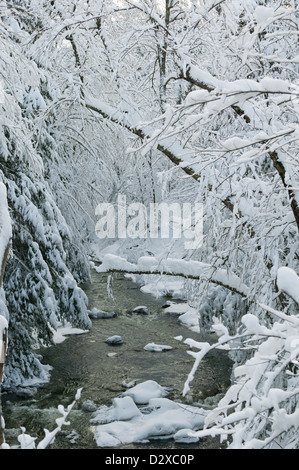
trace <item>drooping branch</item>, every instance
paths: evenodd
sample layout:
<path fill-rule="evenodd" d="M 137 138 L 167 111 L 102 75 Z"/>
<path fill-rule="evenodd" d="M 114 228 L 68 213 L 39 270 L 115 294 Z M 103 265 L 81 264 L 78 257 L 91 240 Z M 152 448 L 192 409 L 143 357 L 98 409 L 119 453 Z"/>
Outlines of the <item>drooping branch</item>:
<path fill-rule="evenodd" d="M 128 273 L 138 275 L 166 275 L 182 277 L 188 279 L 201 280 L 205 280 L 214 284 L 222 286 L 244 298 L 248 298 L 250 294 L 250 290 L 241 280 L 237 275 L 224 269 L 217 268 L 211 265 L 197 261 L 187 261 L 179 259 L 175 259 L 169 258 L 160 262 L 156 257 L 143 257 L 139 258 L 137 264 L 131 263 L 125 259 L 114 255 L 105 255 L 100 266 L 95 266 L 96 272 L 109 273 Z"/>
<path fill-rule="evenodd" d="M 122 127 L 132 133 L 138 137 L 144 142 L 152 137 L 148 134 L 139 127 L 133 125 L 128 122 L 122 113 L 120 113 L 112 107 L 105 104 L 98 100 L 91 100 L 86 97 L 85 102 L 86 108 L 91 110 L 99 114 L 104 118 Z M 165 145 L 159 144 L 158 142 L 157 149 L 160 151 L 176 166 L 180 167 L 182 171 L 192 178 L 197 181 L 200 179 L 200 175 L 196 173 L 193 169 L 188 166 L 184 165 L 184 161 L 179 157 L 177 155 L 175 151 Z"/>

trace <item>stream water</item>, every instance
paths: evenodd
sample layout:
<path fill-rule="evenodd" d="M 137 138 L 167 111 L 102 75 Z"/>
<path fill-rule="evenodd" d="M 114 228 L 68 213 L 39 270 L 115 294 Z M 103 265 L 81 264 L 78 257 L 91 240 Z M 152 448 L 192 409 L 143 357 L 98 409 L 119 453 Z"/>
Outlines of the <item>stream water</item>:
<path fill-rule="evenodd" d="M 69 449 L 89 449 L 96 448 L 92 426 L 90 425 L 91 413 L 82 409 L 82 403 L 89 399 L 98 407 L 102 405 L 111 405 L 111 400 L 121 394 L 124 390 L 122 383 L 135 380 L 140 383 L 146 380 L 154 380 L 161 385 L 172 389 L 169 398 L 176 401 L 186 402 L 182 395 L 183 387 L 194 360 L 187 352 L 188 346 L 174 338 L 179 335 L 201 341 L 200 335 L 179 322 L 177 315 L 167 313 L 163 307 L 167 299 L 163 298 L 156 299 L 153 295 L 142 293 L 136 284 L 122 276 L 116 276 L 113 281 L 113 299 L 107 293 L 107 276 L 93 272 L 92 283 L 82 286 L 89 298 L 89 309 L 96 308 L 108 311 L 114 311 L 117 315 L 113 318 L 92 320 L 93 326 L 88 333 L 69 336 L 64 342 L 40 351 L 43 357 L 42 363 L 53 366 L 50 382 L 40 387 L 33 397 L 22 398 L 9 394 L 4 395 L 2 399 L 3 410 L 6 426 L 6 441 L 11 445 L 17 444 L 16 437 L 20 432 L 20 426 L 24 426 L 29 434 L 37 437 L 37 443 L 44 435 L 43 428 L 51 430 L 55 427 L 55 418 L 60 416 L 56 409 L 59 404 L 67 405 L 72 402 L 78 389 L 83 388 L 80 401 L 70 415 L 70 425 L 57 436 L 52 448 Z M 191 394 L 195 403 L 222 392 L 229 386 L 231 363 L 224 352 L 216 351 L 211 353 L 203 360 L 191 385 Z M 144 446 L 154 448 L 183 448 L 172 440 L 154 441 Z M 171 350 L 160 352 L 145 351 L 144 346 L 151 342 L 172 346 Z M 185 448 L 212 448 L 219 445 L 214 440 L 206 439 L 196 444 L 183 446 Z M 130 314 L 129 311 L 140 305 L 148 306 L 149 315 Z M 122 345 L 110 345 L 105 342 L 111 335 L 120 335 L 124 341 Z M 141 448 L 141 445 L 131 445 L 127 448 Z M 113 352 L 117 354 L 112 356 L 108 354 Z"/>

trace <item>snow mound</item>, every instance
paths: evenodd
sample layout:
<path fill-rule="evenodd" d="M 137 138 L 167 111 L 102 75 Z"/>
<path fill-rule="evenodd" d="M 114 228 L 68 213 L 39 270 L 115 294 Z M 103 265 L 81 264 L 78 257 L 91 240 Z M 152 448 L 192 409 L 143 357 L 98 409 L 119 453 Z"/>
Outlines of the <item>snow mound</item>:
<path fill-rule="evenodd" d="M 68 336 L 75 335 L 79 335 L 89 333 L 89 330 L 85 330 L 78 328 L 73 327 L 69 324 L 64 325 L 66 326 L 58 326 L 57 330 L 54 330 L 54 329 L 50 327 L 53 333 L 53 340 L 55 344 L 59 344 L 65 341 Z"/>
<path fill-rule="evenodd" d="M 165 279 L 157 281 L 149 282 L 140 288 L 141 292 L 150 294 L 157 298 L 163 297 L 167 295 L 172 297 L 174 299 L 180 299 L 185 297 L 184 286 L 184 280 L 177 280 L 169 279 L 169 277 L 165 276 Z"/>
<path fill-rule="evenodd" d="M 135 403 L 141 405 L 148 404 L 151 399 L 154 398 L 166 397 L 168 394 L 168 390 L 161 386 L 156 382 L 152 380 L 148 380 L 133 387 L 123 393 L 122 393 L 121 397 L 129 396 L 133 399 Z"/>
<path fill-rule="evenodd" d="M 147 315 L 149 314 L 149 311 L 147 306 L 138 306 L 134 308 L 130 313 L 134 313 L 138 314 Z"/>
<path fill-rule="evenodd" d="M 174 402 L 166 398 L 154 398 L 149 400 L 149 404 L 144 408 L 138 409 L 130 397 L 125 397 L 117 399 L 110 408 L 102 407 L 101 412 L 90 422 L 95 423 L 101 422 L 106 424 L 101 424 L 96 427 L 94 436 L 98 447 L 114 447 L 123 444 L 130 444 L 140 442 L 146 443 L 151 439 L 158 439 L 173 438 L 180 442 L 195 442 L 191 432 L 203 429 L 206 412 L 202 409 Z M 126 419 L 118 420 L 128 405 L 128 409 L 125 415 Z M 140 385 L 144 386 L 146 382 Z"/>
<path fill-rule="evenodd" d="M 103 424 L 109 423 L 115 421 L 124 421 L 133 419 L 137 416 L 141 416 L 141 413 L 134 402 L 131 397 L 127 396 L 126 397 L 113 399 L 111 408 L 105 405 L 101 406 L 93 415 L 93 418 L 89 421 L 94 424 Z"/>
<path fill-rule="evenodd" d="M 198 314 L 195 308 L 192 307 L 186 302 L 182 303 L 180 303 L 172 304 L 165 308 L 165 312 L 169 314 L 172 314 L 179 315 L 178 321 L 183 324 L 184 324 L 191 329 L 198 332 L 200 331 L 198 318 Z"/>

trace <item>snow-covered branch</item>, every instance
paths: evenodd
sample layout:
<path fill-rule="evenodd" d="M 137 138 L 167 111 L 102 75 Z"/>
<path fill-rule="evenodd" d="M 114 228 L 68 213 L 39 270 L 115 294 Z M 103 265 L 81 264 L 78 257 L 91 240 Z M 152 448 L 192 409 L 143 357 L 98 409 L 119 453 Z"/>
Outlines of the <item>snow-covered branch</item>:
<path fill-rule="evenodd" d="M 187 261 L 180 259 L 173 259 L 169 258 L 164 260 L 160 260 L 154 257 L 140 257 L 137 264 L 131 263 L 125 259 L 115 255 L 105 255 L 102 260 L 102 264 L 94 268 L 99 272 L 120 272 L 138 274 L 162 274 L 183 277 L 189 279 L 205 280 L 224 287 L 244 297 L 250 296 L 250 291 L 246 285 L 242 282 L 238 276 L 223 269 L 218 269 L 210 265 L 196 261 Z"/>
<path fill-rule="evenodd" d="M 36 446 L 35 442 L 37 438 L 33 437 L 26 433 L 26 429 L 21 426 L 22 433 L 18 436 L 18 440 L 20 444 L 20 449 L 34 449 L 43 450 L 48 448 L 55 440 L 57 434 L 61 431 L 63 426 L 67 426 L 71 423 L 67 420 L 70 414 L 77 402 L 81 396 L 82 388 L 77 390 L 77 392 L 74 401 L 69 405 L 65 408 L 62 404 L 58 406 L 58 411 L 62 416 L 56 419 L 57 426 L 52 432 L 44 428 L 45 436 Z M 0 442 L 0 449 L 10 449 L 9 443 L 3 443 L 2 447 Z"/>
<path fill-rule="evenodd" d="M 195 373 L 202 359 L 213 349 L 220 349 L 233 350 L 236 342 L 242 344 L 244 348 L 253 350 L 253 356 L 242 365 L 235 368 L 233 373 L 235 380 L 216 408 L 207 414 L 204 431 L 190 432 L 190 436 L 201 438 L 208 435 L 221 437 L 229 440 L 228 448 L 237 449 L 257 449 L 273 447 L 284 448 L 297 448 L 298 442 L 299 415 L 297 407 L 299 394 L 299 389 L 296 385 L 298 376 L 299 336 L 299 324 L 298 317 L 273 311 L 270 307 L 264 306 L 269 313 L 274 313 L 274 318 L 278 316 L 286 321 L 274 322 L 271 327 L 264 327 L 255 315 L 247 314 L 242 318 L 243 330 L 240 335 L 233 336 L 229 335 L 227 329 L 219 323 L 213 327 L 220 338 L 216 344 L 200 343 L 193 340 L 184 341 L 192 348 L 197 348 L 200 352 L 188 351 L 196 360 L 185 384 L 184 393 L 188 393 Z M 282 390 L 279 386 L 281 381 L 289 384 L 288 390 Z"/>

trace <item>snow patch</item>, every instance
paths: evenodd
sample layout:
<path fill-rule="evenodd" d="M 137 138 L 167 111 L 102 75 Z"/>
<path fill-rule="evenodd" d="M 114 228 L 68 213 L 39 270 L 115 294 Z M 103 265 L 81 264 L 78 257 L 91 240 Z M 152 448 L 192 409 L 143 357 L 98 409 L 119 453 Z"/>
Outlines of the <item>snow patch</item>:
<path fill-rule="evenodd" d="M 77 335 L 84 334 L 89 332 L 89 330 L 85 330 L 78 328 L 73 328 L 70 324 L 66 324 L 68 325 L 58 327 L 57 331 L 51 328 L 53 333 L 53 340 L 55 344 L 58 344 L 63 342 L 68 336 L 73 335 Z"/>
<path fill-rule="evenodd" d="M 123 393 L 122 393 L 121 397 L 125 397 L 128 396 L 132 398 L 136 404 L 142 405 L 144 404 L 148 404 L 151 399 L 154 398 L 166 397 L 168 394 L 168 390 L 161 386 L 156 382 L 152 380 L 148 380 L 144 382 L 139 384 L 131 388 Z"/>

